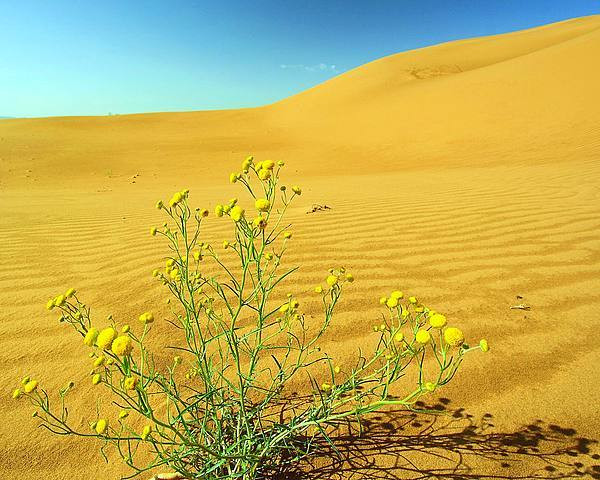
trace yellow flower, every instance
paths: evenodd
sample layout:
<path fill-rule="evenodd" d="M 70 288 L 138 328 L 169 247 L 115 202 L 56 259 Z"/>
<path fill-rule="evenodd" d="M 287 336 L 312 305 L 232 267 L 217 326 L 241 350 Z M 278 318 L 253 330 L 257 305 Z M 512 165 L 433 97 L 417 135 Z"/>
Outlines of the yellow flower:
<path fill-rule="evenodd" d="M 102 366 L 105 361 L 106 360 L 104 356 L 100 356 L 93 362 L 93 366 L 96 367 Z"/>
<path fill-rule="evenodd" d="M 63 306 L 66 301 L 66 299 L 64 295 L 58 295 L 54 300 L 54 304 L 57 306 Z"/>
<path fill-rule="evenodd" d="M 172 197 L 169 202 L 169 204 L 172 208 L 173 207 L 183 200 L 184 197 L 182 193 L 180 192 L 176 192 Z"/>
<path fill-rule="evenodd" d="M 15 399 L 16 399 L 20 398 L 22 394 L 20 389 L 15 389 L 12 394 L 12 398 Z"/>
<path fill-rule="evenodd" d="M 379 330 L 379 326 L 375 325 L 373 327 L 373 331 L 376 332 L 380 331 Z"/>
<path fill-rule="evenodd" d="M 452 346 L 461 346 L 464 341 L 464 336 L 463 332 L 459 329 L 455 327 L 448 327 L 444 332 L 444 339 L 446 343 Z"/>
<path fill-rule="evenodd" d="M 481 339 L 479 343 L 480 348 L 483 353 L 484 351 L 484 353 L 489 351 L 489 347 L 488 343 L 486 339 Z"/>
<path fill-rule="evenodd" d="M 416 307 L 415 306 L 415 310 L 417 313 L 421 313 L 424 312 L 424 307 L 420 305 Z"/>
<path fill-rule="evenodd" d="M 319 285 L 314 288 L 315 293 L 318 293 L 319 294 L 323 292 L 323 289 L 321 285 Z"/>
<path fill-rule="evenodd" d="M 428 343 L 431 339 L 431 335 L 430 334 L 427 330 L 421 329 L 416 333 L 415 338 L 415 340 L 419 343 L 424 345 Z"/>
<path fill-rule="evenodd" d="M 174 359 L 174 363 L 176 366 L 181 364 L 182 362 L 182 358 L 179 356 L 175 356 Z"/>
<path fill-rule="evenodd" d="M 123 419 L 127 417 L 129 414 L 130 413 L 126 410 L 121 410 L 119 413 L 119 419 Z"/>
<path fill-rule="evenodd" d="M 157 232 L 157 228 L 155 227 L 151 227 L 150 232 L 152 236 L 155 236 Z"/>
<path fill-rule="evenodd" d="M 109 327 L 104 329 L 98 334 L 96 342 L 98 346 L 104 350 L 108 350 L 111 346 L 113 341 L 117 336 L 117 331 L 113 327 Z"/>
<path fill-rule="evenodd" d="M 193 256 L 195 260 L 196 261 L 200 261 L 202 257 L 200 251 L 195 251 L 193 252 Z"/>
<path fill-rule="evenodd" d="M 442 328 L 446 325 L 447 321 L 445 316 L 441 314 L 437 313 L 435 313 L 429 318 L 429 322 L 432 327 L 437 328 Z"/>
<path fill-rule="evenodd" d="M 271 252 L 267 252 L 265 255 L 266 260 L 270 261 L 271 260 L 274 258 L 273 254 Z"/>
<path fill-rule="evenodd" d="M 268 199 L 260 198 L 255 201 L 255 207 L 258 211 L 265 212 L 269 210 L 270 206 L 270 202 Z"/>
<path fill-rule="evenodd" d="M 413 296 L 412 296 L 410 297 L 409 298 L 409 302 L 414 305 L 418 303 L 417 298 Z"/>
<path fill-rule="evenodd" d="M 238 176 L 236 173 L 231 173 L 229 179 L 230 179 L 230 183 L 232 183 L 232 184 L 236 183 L 239 177 Z"/>
<path fill-rule="evenodd" d="M 432 392 L 435 390 L 436 386 L 436 384 L 432 382 L 426 382 L 424 385 L 425 390 L 430 391 L 428 392 Z"/>
<path fill-rule="evenodd" d="M 30 393 L 36 389 L 38 385 L 38 381 L 36 380 L 30 380 L 24 385 L 24 389 L 25 393 Z"/>
<path fill-rule="evenodd" d="M 95 430 L 98 435 L 102 435 L 103 434 L 107 431 L 108 425 L 108 420 L 106 419 L 99 419 L 96 424 L 95 426 Z"/>
<path fill-rule="evenodd" d="M 284 304 L 279 308 L 279 310 L 281 313 L 286 313 L 289 309 L 290 307 L 288 303 Z"/>
<path fill-rule="evenodd" d="M 152 427 L 149 425 L 147 425 L 143 428 L 141 436 L 142 440 L 146 440 L 148 437 L 152 432 Z"/>
<path fill-rule="evenodd" d="M 134 390 L 136 387 L 138 383 L 138 378 L 136 377 L 127 377 L 124 381 L 124 385 L 125 389 L 130 390 Z"/>
<path fill-rule="evenodd" d="M 271 171 L 267 169 L 261 168 L 258 172 L 258 176 L 260 180 L 268 180 L 271 176 Z"/>
<path fill-rule="evenodd" d="M 324 382 L 324 383 L 321 384 L 321 389 L 326 392 L 331 390 L 332 389 L 332 385 Z"/>
<path fill-rule="evenodd" d="M 154 322 L 154 317 L 152 313 L 150 312 L 145 312 L 139 316 L 139 319 L 142 323 L 147 324 Z"/>
<path fill-rule="evenodd" d="M 271 170 L 274 168 L 275 164 L 276 163 L 272 160 L 266 160 L 262 162 L 262 164 L 261 168 L 269 170 Z"/>
<path fill-rule="evenodd" d="M 331 287 L 332 287 L 338 283 L 338 277 L 335 275 L 328 275 L 326 279 L 326 283 Z"/>
<path fill-rule="evenodd" d="M 160 273 L 158 269 L 154 269 L 152 272 L 152 276 L 154 277 L 158 277 L 159 273 Z"/>
<path fill-rule="evenodd" d="M 205 217 L 204 218 L 208 217 L 209 213 L 209 210 L 207 209 L 202 209 L 200 212 L 201 217 Z"/>
<path fill-rule="evenodd" d="M 121 332 L 124 333 L 128 333 L 130 331 L 130 327 L 129 325 L 125 325 L 121 328 Z"/>
<path fill-rule="evenodd" d="M 241 167 L 243 172 L 247 173 L 250 168 L 250 167 L 252 164 L 253 157 L 249 156 L 243 161 Z"/>
<path fill-rule="evenodd" d="M 302 191 L 301 187 L 295 185 L 293 186 L 292 187 L 292 191 L 297 195 L 301 195 Z"/>
<path fill-rule="evenodd" d="M 117 355 L 121 356 L 125 356 L 130 355 L 133 349 L 133 345 L 129 336 L 125 335 L 121 335 L 116 338 L 113 342 L 112 347 L 112 352 Z"/>
<path fill-rule="evenodd" d="M 24 385 L 28 383 L 31 379 L 30 376 L 26 376 L 21 380 L 21 384 Z"/>
<path fill-rule="evenodd" d="M 292 235 L 292 233 L 288 231 L 284 232 L 283 235 L 284 239 L 291 239 Z"/>
<path fill-rule="evenodd" d="M 398 298 L 390 296 L 387 300 L 386 303 L 386 305 L 390 308 L 394 308 L 398 306 Z"/>
<path fill-rule="evenodd" d="M 347 282 L 352 283 L 354 280 L 354 276 L 352 274 L 348 273 L 345 274 L 346 280 Z"/>
<path fill-rule="evenodd" d="M 172 267 L 175 263 L 173 259 L 169 258 L 166 262 L 166 266 L 168 267 Z"/>
<path fill-rule="evenodd" d="M 98 385 L 101 381 L 101 375 L 99 374 L 94 374 L 92 378 L 92 384 L 94 385 Z"/>
<path fill-rule="evenodd" d="M 223 211 L 226 215 L 227 214 L 230 212 L 231 208 L 231 206 L 229 205 L 224 205 L 223 207 Z"/>
<path fill-rule="evenodd" d="M 70 288 L 66 291 L 65 296 L 65 297 L 69 298 L 73 296 L 76 292 L 77 291 L 73 288 Z"/>
<path fill-rule="evenodd" d="M 176 268 L 170 272 L 170 275 L 171 279 L 176 280 L 179 278 L 180 274 L 179 270 Z"/>
<path fill-rule="evenodd" d="M 401 291 L 396 290 L 391 293 L 390 296 L 397 299 L 402 299 L 403 297 L 403 292 Z"/>
<path fill-rule="evenodd" d="M 382 323 L 379 327 L 380 331 L 382 331 L 382 332 L 386 330 L 387 327 L 386 324 Z"/>
<path fill-rule="evenodd" d="M 394 337 L 394 340 L 397 342 L 402 342 L 404 340 L 404 336 L 403 332 L 397 332 Z"/>
<path fill-rule="evenodd" d="M 231 244 L 229 244 L 231 243 L 225 240 L 224 242 L 223 240 L 223 248 L 225 249 L 229 248 Z"/>
<path fill-rule="evenodd" d="M 46 308 L 49 310 L 51 310 L 53 309 L 55 305 L 54 303 L 54 299 L 50 299 L 46 304 Z"/>
<path fill-rule="evenodd" d="M 341 367 L 339 366 L 335 366 L 334 369 L 334 373 L 339 374 L 341 370 Z"/>
<path fill-rule="evenodd" d="M 380 297 L 379 302 L 381 305 L 385 305 L 387 301 L 387 297 Z"/>
<path fill-rule="evenodd" d="M 285 162 L 284 162 L 280 160 L 280 161 L 277 162 L 277 164 L 279 167 L 283 167 L 285 164 Z"/>
<path fill-rule="evenodd" d="M 98 339 L 99 332 L 96 328 L 92 327 L 87 331 L 87 332 L 84 338 L 83 343 L 88 346 L 92 347 L 96 341 L 97 337 Z"/>
<path fill-rule="evenodd" d="M 224 212 L 223 209 L 223 205 L 216 205 L 215 210 L 215 215 L 218 217 L 222 217 Z"/>
<path fill-rule="evenodd" d="M 239 222 L 243 217 L 245 212 L 243 208 L 241 208 L 238 204 L 231 209 L 230 215 L 232 219 L 236 222 Z"/>

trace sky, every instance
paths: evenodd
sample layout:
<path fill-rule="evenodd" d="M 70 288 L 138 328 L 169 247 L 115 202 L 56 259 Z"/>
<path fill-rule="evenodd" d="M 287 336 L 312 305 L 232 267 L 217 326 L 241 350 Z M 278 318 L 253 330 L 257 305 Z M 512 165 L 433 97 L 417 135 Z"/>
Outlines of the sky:
<path fill-rule="evenodd" d="M 600 2 L 596 0 L 363 0 L 215 0 L 211 1 L 153 0 L 80 0 L 0 0 L 0 116 L 29 117 L 79 115 L 100 115 L 144 112 L 225 109 L 257 106 L 271 103 L 304 90 L 367 62 L 398 52 L 463 38 L 509 32 L 575 17 L 600 13 Z"/>

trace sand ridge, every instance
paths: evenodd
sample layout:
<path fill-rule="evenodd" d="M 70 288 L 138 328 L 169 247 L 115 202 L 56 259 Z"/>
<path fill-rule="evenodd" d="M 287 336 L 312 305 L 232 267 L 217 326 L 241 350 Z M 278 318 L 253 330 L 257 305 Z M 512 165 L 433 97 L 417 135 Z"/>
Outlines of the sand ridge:
<path fill-rule="evenodd" d="M 193 204 L 210 206 L 236 195 L 237 187 L 228 184 L 228 175 L 248 153 L 287 161 L 286 181 L 301 184 L 305 192 L 291 212 L 295 235 L 286 262 L 301 265 L 292 287 L 314 315 L 318 306 L 309 292 L 331 266 L 345 264 L 357 278 L 345 296 L 323 347 L 344 362 L 372 337 L 371 325 L 379 312 L 378 297 L 396 288 L 413 293 L 464 329 L 470 339 L 488 338 L 493 350 L 487 355 L 471 356 L 456 381 L 431 399 L 451 398 L 448 409 L 465 408 L 460 421 L 481 423 L 492 414 L 497 450 L 516 444 L 503 461 L 467 454 L 471 477 L 530 478 L 535 473 L 575 478 L 574 470 L 595 474 L 600 461 L 594 458 L 600 423 L 597 417 L 600 349 L 596 343 L 600 309 L 600 218 L 598 214 L 600 166 L 600 64 L 600 16 L 591 16 L 510 34 L 465 40 L 386 57 L 281 102 L 261 108 L 233 111 L 0 120 L 0 378 L 6 394 L 0 398 L 0 478 L 117 478 L 124 470 L 117 461 L 104 465 L 95 443 L 61 439 L 33 429 L 30 406 L 9 399 L 16 378 L 32 373 L 53 389 L 73 379 L 79 388 L 71 400 L 74 424 L 85 425 L 93 404 L 85 347 L 43 307 L 47 298 L 71 286 L 79 288 L 100 322 L 110 313 L 128 323 L 153 301 L 159 311 L 164 292 L 149 276 L 165 252 L 148 233 L 148 227 L 162 221 L 153 204 L 180 188 L 190 188 Z M 314 478 L 420 478 L 435 467 L 450 468 L 431 454 L 419 459 L 415 471 L 386 456 L 376 473 L 371 468 L 325 470 Z M 433 453 L 438 448 L 461 453 L 448 426 L 440 431 L 443 444 L 426 444 Z M 403 416 L 394 416 L 388 437 L 401 444 L 401 434 L 420 427 L 400 428 Z M 227 235 L 226 226 L 212 218 L 206 234 L 217 239 Z M 332 206 L 330 211 L 305 214 L 315 202 Z M 508 308 L 521 300 L 533 306 L 529 313 Z M 555 452 L 550 461 L 530 449 Z M 381 447 L 360 446 L 374 458 Z M 486 443 L 468 436 L 473 451 Z M 156 333 L 169 334 L 163 325 Z"/>

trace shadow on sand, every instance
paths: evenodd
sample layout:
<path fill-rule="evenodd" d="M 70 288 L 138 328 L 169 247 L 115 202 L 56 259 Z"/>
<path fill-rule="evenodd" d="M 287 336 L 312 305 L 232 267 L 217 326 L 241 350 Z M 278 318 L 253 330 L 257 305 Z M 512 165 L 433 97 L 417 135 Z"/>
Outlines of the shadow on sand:
<path fill-rule="evenodd" d="M 268 477 L 279 480 L 318 480 L 341 479 L 388 480 L 403 479 L 446 479 L 459 480 L 487 478 L 492 479 L 547 479 L 600 478 L 600 455 L 596 453 L 598 441 L 578 436 L 574 429 L 545 423 L 540 420 L 509 433 L 497 433 L 494 428 L 492 415 L 486 414 L 478 420 L 461 409 L 449 410 L 449 399 L 441 398 L 437 404 L 430 406 L 420 403 L 419 408 L 441 411 L 441 415 L 400 411 L 391 411 L 363 422 L 362 435 L 352 431 L 348 425 L 338 429 L 334 437 L 335 449 L 325 442 L 320 445 L 319 453 L 304 461 L 302 465 Z"/>

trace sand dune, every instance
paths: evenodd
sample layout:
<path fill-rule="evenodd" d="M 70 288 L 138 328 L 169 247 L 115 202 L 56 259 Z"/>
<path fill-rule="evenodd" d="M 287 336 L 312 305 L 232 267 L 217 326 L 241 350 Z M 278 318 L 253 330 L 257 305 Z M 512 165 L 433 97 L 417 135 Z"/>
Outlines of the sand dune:
<path fill-rule="evenodd" d="M 600 474 L 599 448 L 587 440 L 599 439 L 598 398 L 600 388 L 598 332 L 600 313 L 600 107 L 600 16 L 590 16 L 510 34 L 458 41 L 382 58 L 276 104 L 248 110 L 88 117 L 0 120 L 0 379 L 6 393 L 0 400 L 0 478 L 57 479 L 117 478 L 124 470 L 117 461 L 105 465 L 94 442 L 64 440 L 33 429 L 29 406 L 9 399 L 16 378 L 32 373 L 51 389 L 74 379 L 82 396 L 72 398 L 72 419 L 83 426 L 94 409 L 85 348 L 43 308 L 46 298 L 75 285 L 101 320 L 111 313 L 123 322 L 152 303 L 158 312 L 163 293 L 149 275 L 164 252 L 148 234 L 148 226 L 162 221 L 153 206 L 156 199 L 188 186 L 197 205 L 210 205 L 233 196 L 237 186 L 228 185 L 227 177 L 246 154 L 286 160 L 288 181 L 302 184 L 305 192 L 291 213 L 295 234 L 287 262 L 302 265 L 292 289 L 305 297 L 311 314 L 318 310 L 308 291 L 331 265 L 345 264 L 358 278 L 342 302 L 332 331 L 323 347 L 343 361 L 372 337 L 371 324 L 378 314 L 378 297 L 397 287 L 414 293 L 461 325 L 471 339 L 488 338 L 493 350 L 487 355 L 471 356 L 456 381 L 438 395 L 452 399 L 449 409 L 461 407 L 473 417 L 458 420 L 483 425 L 493 416 L 493 427 L 460 443 L 451 426 L 441 428 L 438 444 L 424 437 L 417 446 L 425 452 L 414 468 L 385 454 L 378 468 L 324 470 L 314 478 L 420 478 L 435 467 L 439 478 L 457 478 L 434 453 L 466 454 L 464 479 L 498 475 L 502 478 L 556 478 L 576 478 L 576 470 Z M 415 426 L 385 434 L 395 446 L 406 444 L 403 434 L 420 430 Z M 226 229 L 215 220 L 207 235 L 222 239 Z M 333 210 L 306 215 L 313 203 L 327 203 Z M 507 457 L 491 458 L 478 450 L 487 444 Z M 367 455 L 394 448 L 361 444 Z M 508 309 L 518 301 L 532 305 L 529 312 Z M 404 417 L 397 415 L 391 420 L 397 428 Z M 169 332 L 167 326 L 157 326 L 157 334 Z"/>

